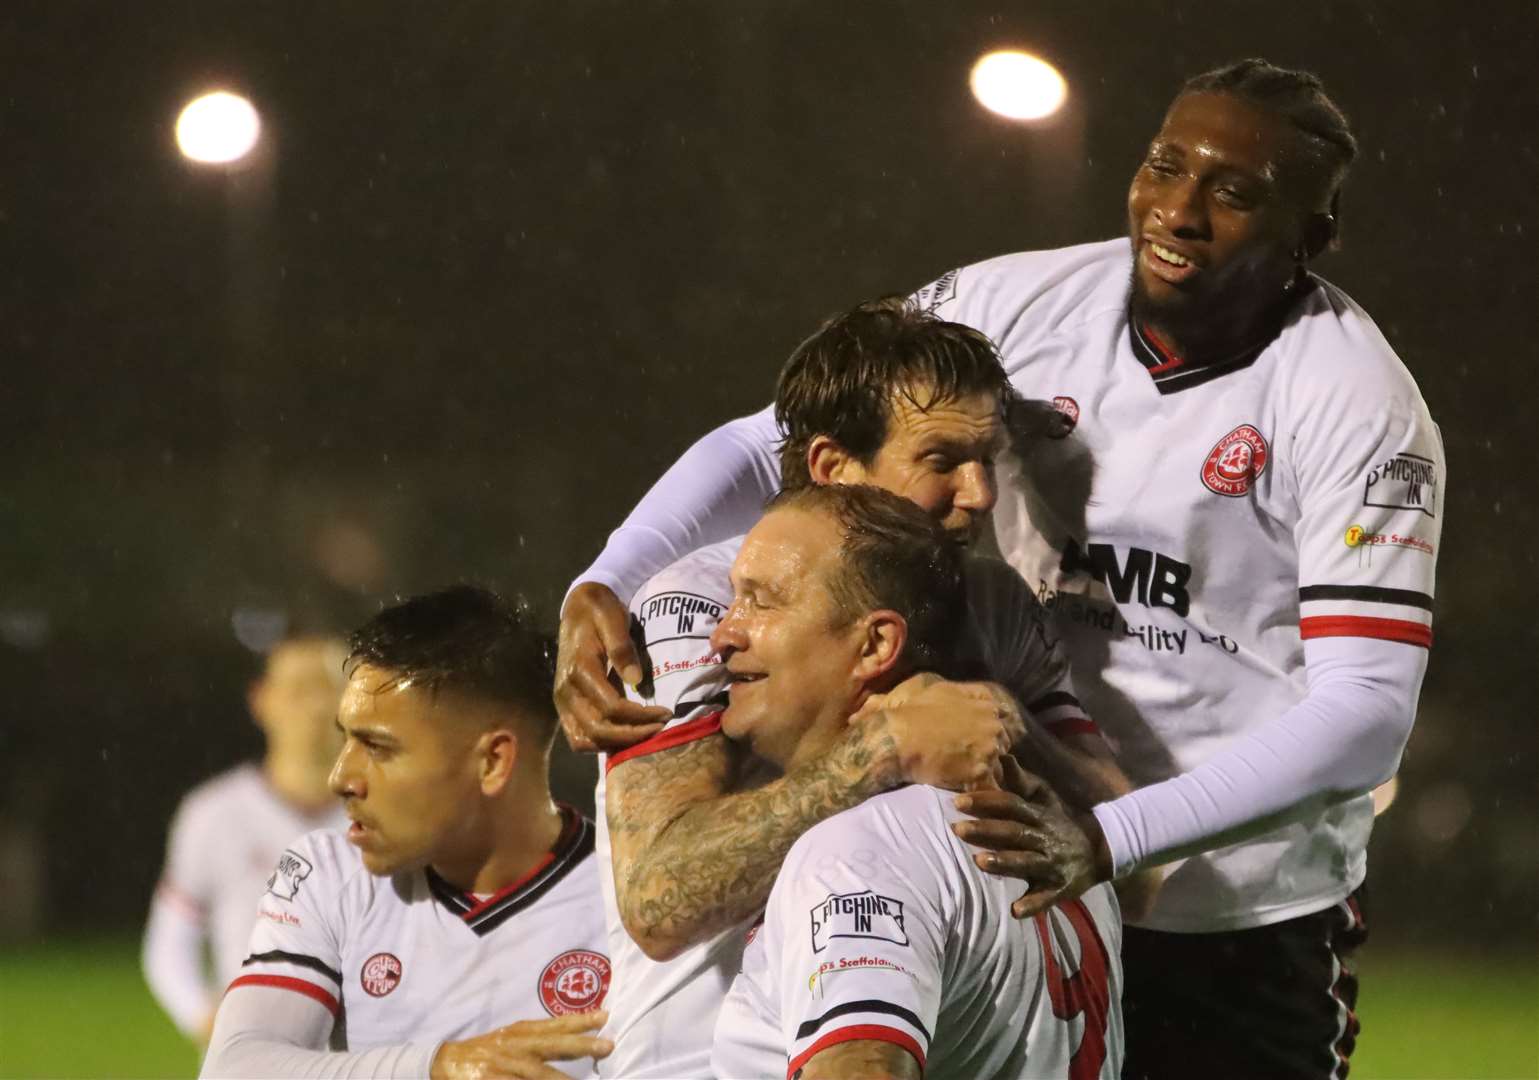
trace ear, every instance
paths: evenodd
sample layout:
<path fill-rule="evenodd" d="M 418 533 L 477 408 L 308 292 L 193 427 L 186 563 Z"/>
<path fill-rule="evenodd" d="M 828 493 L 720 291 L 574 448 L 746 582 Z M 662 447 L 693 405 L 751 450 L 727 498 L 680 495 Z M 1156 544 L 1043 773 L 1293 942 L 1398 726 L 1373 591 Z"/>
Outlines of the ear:
<path fill-rule="evenodd" d="M 827 435 L 816 435 L 809 443 L 807 455 L 808 472 L 814 484 L 821 485 L 861 483 L 866 479 L 866 472 L 863 464 L 831 437 Z"/>
<path fill-rule="evenodd" d="M 1298 261 L 1302 264 L 1306 264 L 1325 252 L 1334 240 L 1337 232 L 1337 225 L 1335 217 L 1329 213 L 1315 212 L 1306 216 L 1302 224 L 1298 254 L 1302 256 Z"/>
<path fill-rule="evenodd" d="M 495 797 L 503 792 L 512 779 L 518 757 L 518 737 L 511 731 L 504 728 L 485 732 L 478 739 L 476 753 L 480 784 L 483 794 L 489 797 Z"/>
<path fill-rule="evenodd" d="M 904 654 L 907 638 L 906 620 L 896 612 L 884 609 L 870 613 L 861 622 L 863 641 L 856 673 L 865 684 L 880 683 L 887 676 L 899 669 Z"/>

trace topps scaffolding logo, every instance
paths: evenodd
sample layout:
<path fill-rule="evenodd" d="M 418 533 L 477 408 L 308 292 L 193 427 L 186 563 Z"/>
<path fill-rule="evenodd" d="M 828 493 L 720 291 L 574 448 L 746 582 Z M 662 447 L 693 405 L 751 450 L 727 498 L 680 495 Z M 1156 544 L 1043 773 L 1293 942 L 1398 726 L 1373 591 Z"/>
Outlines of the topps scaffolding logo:
<path fill-rule="evenodd" d="M 1430 517 L 1436 517 L 1437 501 L 1437 479 L 1435 465 L 1431 459 L 1403 452 L 1373 468 L 1366 477 L 1363 506 L 1420 511 Z"/>
<path fill-rule="evenodd" d="M 313 870 L 312 864 L 303 857 L 290 850 L 285 850 L 280 857 L 273 873 L 267 881 L 267 892 L 285 901 L 292 901 L 297 894 L 301 883 Z"/>
<path fill-rule="evenodd" d="M 900 901 L 866 890 L 858 893 L 830 895 L 810 910 L 811 932 L 814 952 L 822 952 L 833 938 L 858 938 L 882 940 L 905 946 L 909 944 L 904 925 L 903 905 Z"/>

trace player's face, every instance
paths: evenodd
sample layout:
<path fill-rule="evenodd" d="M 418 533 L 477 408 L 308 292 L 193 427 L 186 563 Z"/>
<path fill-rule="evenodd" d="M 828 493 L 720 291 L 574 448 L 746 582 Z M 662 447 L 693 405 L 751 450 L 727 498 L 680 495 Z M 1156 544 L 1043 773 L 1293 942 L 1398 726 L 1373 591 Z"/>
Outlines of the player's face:
<path fill-rule="evenodd" d="M 976 539 L 996 501 L 995 459 L 1005 438 L 999 396 L 986 392 L 933 403 L 933 388 L 917 388 L 913 395 L 923 408 L 901 393 L 893 398 L 886 440 L 869 465 L 851 462 L 851 481 L 870 484 L 909 499 L 937 520 L 954 540 L 967 545 Z"/>
<path fill-rule="evenodd" d="M 288 642 L 279 645 L 269 657 L 263 675 L 252 687 L 249 702 L 253 715 L 276 751 L 301 755 L 318 762 L 329 762 L 340 744 L 334 724 L 343 681 L 342 672 L 345 650 L 340 642 L 320 639 Z"/>
<path fill-rule="evenodd" d="M 847 716 L 862 687 L 854 669 L 862 645 L 859 626 L 842 625 L 825 583 L 838 563 L 839 536 L 835 524 L 824 515 L 792 508 L 771 511 L 748 534 L 731 571 L 735 599 L 710 639 L 730 673 L 729 704 L 722 717 L 723 732 L 732 738 L 746 740 L 757 755 L 785 768 L 810 751 L 804 737 L 828 718 Z"/>
<path fill-rule="evenodd" d="M 1233 310 L 1238 305 L 1246 312 L 1270 305 L 1280 296 L 1296 270 L 1294 255 L 1302 239 L 1303 217 L 1295 187 L 1284 183 L 1289 154 L 1299 150 L 1298 139 L 1282 118 L 1227 94 L 1191 93 L 1176 99 L 1133 179 L 1128 196 L 1129 227 L 1134 253 L 1134 303 L 1145 317 L 1209 315 Z"/>
<path fill-rule="evenodd" d="M 330 777 L 331 789 L 342 798 L 351 823 L 347 838 L 359 849 L 366 867 L 372 874 L 389 874 L 452 858 L 473 842 L 469 833 L 478 817 L 480 785 L 473 747 L 476 735 L 442 712 L 449 706 L 437 695 L 399 681 L 394 674 L 368 665 L 359 665 L 345 685 L 336 721 L 345 738 Z"/>

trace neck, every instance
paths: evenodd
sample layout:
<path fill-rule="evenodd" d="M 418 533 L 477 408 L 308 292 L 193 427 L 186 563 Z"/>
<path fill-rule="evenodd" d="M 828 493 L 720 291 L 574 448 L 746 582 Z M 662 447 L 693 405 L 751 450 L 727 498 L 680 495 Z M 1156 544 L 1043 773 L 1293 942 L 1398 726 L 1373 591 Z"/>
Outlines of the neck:
<path fill-rule="evenodd" d="M 315 814 L 334 806 L 338 800 L 330 789 L 328 779 L 330 762 L 316 763 L 307 755 L 286 754 L 270 751 L 264 759 L 262 769 L 267 782 L 283 801 L 305 814 Z"/>
<path fill-rule="evenodd" d="M 1300 294 L 1306 275 L 1302 267 L 1279 294 L 1267 294 L 1260 303 L 1231 303 L 1212 305 L 1200 312 L 1145 309 L 1135 301 L 1133 314 L 1146 329 L 1151 331 L 1178 356 L 1188 364 L 1198 366 L 1224 361 L 1256 344 L 1273 332 L 1280 319 Z"/>
<path fill-rule="evenodd" d="M 484 840 L 475 851 L 434 859 L 432 867 L 444 880 L 468 892 L 485 895 L 495 893 L 527 876 L 555 847 L 563 828 L 563 816 L 551 799 L 547 785 L 529 777 L 525 782 L 510 783 L 502 796 L 485 800 L 481 833 Z"/>

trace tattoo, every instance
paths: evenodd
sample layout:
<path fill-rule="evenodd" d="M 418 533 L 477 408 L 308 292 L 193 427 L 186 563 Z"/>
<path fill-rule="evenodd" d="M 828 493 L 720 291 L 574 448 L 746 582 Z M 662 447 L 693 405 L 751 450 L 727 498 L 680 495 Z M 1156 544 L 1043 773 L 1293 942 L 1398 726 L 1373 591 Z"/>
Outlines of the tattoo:
<path fill-rule="evenodd" d="M 652 955 L 669 955 L 755 915 L 763 908 L 784 857 L 797 838 L 810 827 L 892 786 L 896 778 L 879 774 L 875 766 L 895 759 L 896 747 L 880 713 L 864 721 L 829 754 L 761 786 L 746 789 L 741 777 L 748 763 L 747 754 L 719 734 L 621 763 L 606 779 L 606 797 L 617 899 L 626 929 Z"/>

